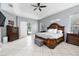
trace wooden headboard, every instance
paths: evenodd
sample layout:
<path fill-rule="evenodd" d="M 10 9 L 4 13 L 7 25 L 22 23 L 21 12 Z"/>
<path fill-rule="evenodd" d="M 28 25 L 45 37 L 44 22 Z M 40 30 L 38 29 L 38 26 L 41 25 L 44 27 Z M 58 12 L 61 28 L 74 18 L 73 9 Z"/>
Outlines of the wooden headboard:
<path fill-rule="evenodd" d="M 62 26 L 56 23 L 52 23 L 47 29 L 55 29 L 62 30 L 64 33 L 64 26 Z"/>

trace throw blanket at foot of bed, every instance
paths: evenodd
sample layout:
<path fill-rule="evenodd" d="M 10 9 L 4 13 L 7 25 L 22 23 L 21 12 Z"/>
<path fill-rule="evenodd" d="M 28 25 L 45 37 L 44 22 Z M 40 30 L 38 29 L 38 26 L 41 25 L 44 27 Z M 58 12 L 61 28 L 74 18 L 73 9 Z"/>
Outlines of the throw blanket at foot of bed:
<path fill-rule="evenodd" d="M 39 47 L 43 46 L 43 42 L 44 40 L 37 38 L 35 39 L 34 40 L 35 44 L 39 46 Z"/>

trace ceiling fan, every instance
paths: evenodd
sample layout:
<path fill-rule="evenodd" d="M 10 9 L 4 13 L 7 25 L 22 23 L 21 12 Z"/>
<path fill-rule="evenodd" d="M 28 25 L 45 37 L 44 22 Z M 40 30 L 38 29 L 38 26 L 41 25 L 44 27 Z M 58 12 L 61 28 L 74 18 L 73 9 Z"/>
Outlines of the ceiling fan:
<path fill-rule="evenodd" d="M 41 8 L 45 8 L 47 6 L 45 5 L 41 6 L 40 3 L 37 3 L 37 5 L 33 5 L 31 6 L 35 7 L 34 11 L 38 9 L 39 11 L 43 11 L 42 10 Z"/>

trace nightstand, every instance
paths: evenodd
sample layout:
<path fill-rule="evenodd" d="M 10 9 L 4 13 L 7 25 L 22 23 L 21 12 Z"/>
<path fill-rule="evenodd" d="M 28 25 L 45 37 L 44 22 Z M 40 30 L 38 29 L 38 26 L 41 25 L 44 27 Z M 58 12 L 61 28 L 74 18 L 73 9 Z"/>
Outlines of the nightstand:
<path fill-rule="evenodd" d="M 71 33 L 67 33 L 67 37 L 66 42 L 71 44 L 78 45 L 79 47 L 79 36 L 77 34 Z"/>

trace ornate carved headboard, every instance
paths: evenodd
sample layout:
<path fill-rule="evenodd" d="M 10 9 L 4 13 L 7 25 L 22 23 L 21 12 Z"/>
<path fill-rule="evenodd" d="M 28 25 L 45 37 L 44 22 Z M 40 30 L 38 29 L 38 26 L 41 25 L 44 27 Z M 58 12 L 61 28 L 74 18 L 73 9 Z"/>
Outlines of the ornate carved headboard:
<path fill-rule="evenodd" d="M 47 29 L 55 29 L 62 30 L 64 33 L 64 26 L 62 26 L 56 23 L 52 23 Z"/>

